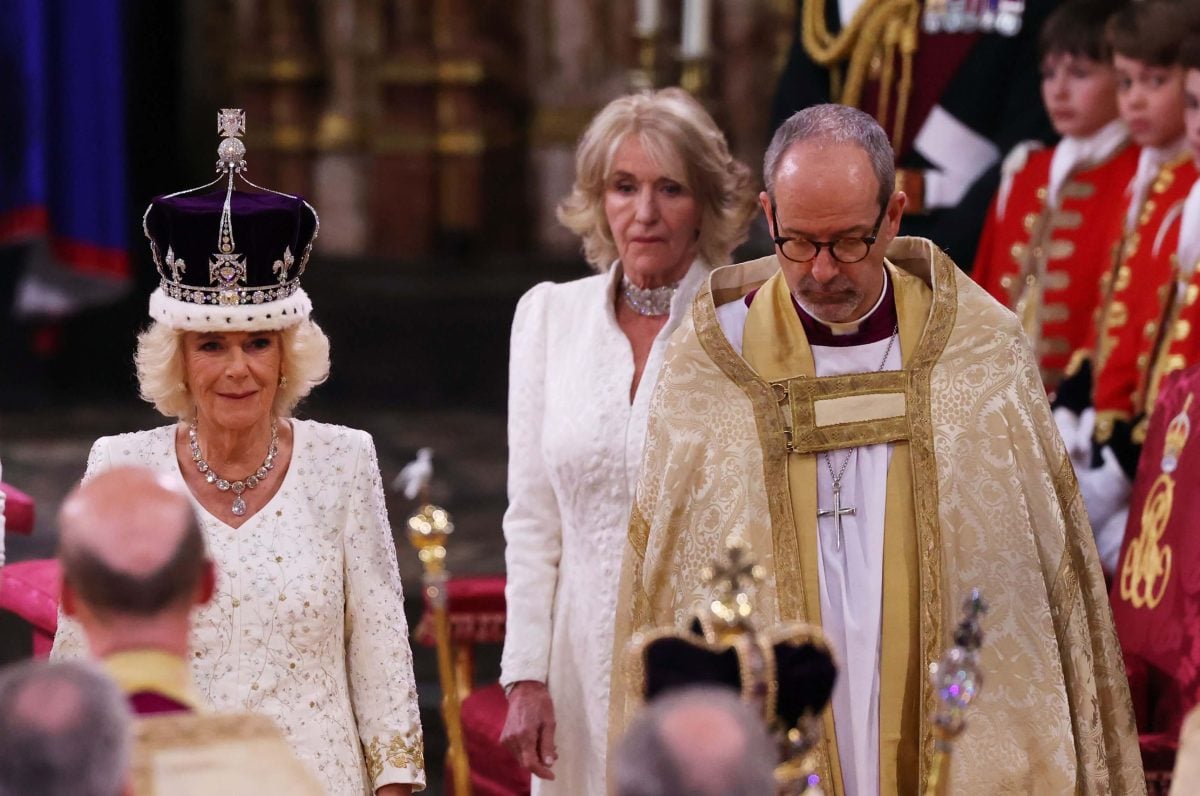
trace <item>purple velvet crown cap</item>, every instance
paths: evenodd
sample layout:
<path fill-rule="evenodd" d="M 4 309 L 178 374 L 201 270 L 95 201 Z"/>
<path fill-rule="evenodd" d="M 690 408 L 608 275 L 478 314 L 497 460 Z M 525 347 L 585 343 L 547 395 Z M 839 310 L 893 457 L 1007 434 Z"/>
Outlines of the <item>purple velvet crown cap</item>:
<path fill-rule="evenodd" d="M 145 215 L 144 228 L 161 281 L 150 302 L 150 316 L 174 328 L 196 331 L 244 331 L 278 329 L 300 322 L 311 313 L 311 303 L 298 282 L 306 266 L 319 226 L 315 211 L 303 198 L 271 192 L 253 193 L 236 190 L 229 192 L 222 186 L 204 190 L 154 198 Z M 227 194 L 230 210 L 227 225 L 221 222 Z"/>

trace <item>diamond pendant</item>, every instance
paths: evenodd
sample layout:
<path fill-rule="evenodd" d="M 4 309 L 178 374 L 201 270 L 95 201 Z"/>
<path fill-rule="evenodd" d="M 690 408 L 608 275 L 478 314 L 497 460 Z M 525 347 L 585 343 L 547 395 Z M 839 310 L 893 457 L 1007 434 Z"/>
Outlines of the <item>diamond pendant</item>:
<path fill-rule="evenodd" d="M 246 513 L 246 503 L 240 495 L 232 502 L 231 510 L 233 514 L 240 517 Z"/>

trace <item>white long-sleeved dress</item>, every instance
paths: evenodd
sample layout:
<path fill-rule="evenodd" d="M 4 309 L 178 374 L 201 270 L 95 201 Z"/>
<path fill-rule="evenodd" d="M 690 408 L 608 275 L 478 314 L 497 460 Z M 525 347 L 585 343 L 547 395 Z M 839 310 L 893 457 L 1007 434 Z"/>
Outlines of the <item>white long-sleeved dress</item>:
<path fill-rule="evenodd" d="M 510 358 L 508 508 L 505 517 L 507 626 L 500 681 L 506 685 L 524 680 L 547 681 L 556 712 L 558 761 L 553 767 L 555 781 L 534 780 L 534 795 L 603 796 L 605 790 L 605 765 L 615 603 L 631 505 L 641 459 L 649 406 L 668 339 L 688 311 L 708 269 L 698 262 L 692 265 L 673 297 L 669 318 L 653 344 L 634 401 L 629 401 L 634 369 L 631 346 L 616 322 L 614 300 L 622 275 L 618 264 L 607 273 L 563 284 L 541 283 L 522 297 L 514 317 Z"/>
<path fill-rule="evenodd" d="M 292 459 L 279 490 L 263 508 L 235 530 L 196 504 L 211 557 L 217 568 L 217 589 L 211 602 L 195 613 L 191 641 L 191 672 L 196 688 L 213 710 L 258 712 L 273 719 L 332 796 L 365 796 L 386 783 L 424 783 L 422 738 L 400 579 L 373 441 L 366 432 L 304 420 L 291 420 L 294 436 Z M 119 465 L 141 465 L 183 483 L 174 443 L 175 425 L 98 439 L 89 456 L 86 478 Z M 61 616 L 52 657 L 87 655 L 79 626 Z"/>

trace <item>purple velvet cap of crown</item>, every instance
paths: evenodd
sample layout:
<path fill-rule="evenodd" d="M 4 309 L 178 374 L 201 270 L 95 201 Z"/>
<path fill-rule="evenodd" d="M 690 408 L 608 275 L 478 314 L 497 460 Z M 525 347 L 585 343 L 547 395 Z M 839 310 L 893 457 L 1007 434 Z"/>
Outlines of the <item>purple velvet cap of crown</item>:
<path fill-rule="evenodd" d="M 297 323 L 310 315 L 311 303 L 299 284 L 318 229 L 318 218 L 310 205 L 301 198 L 273 193 L 230 192 L 230 224 L 222 230 L 222 214 L 227 192 L 223 187 L 200 192 L 160 197 L 153 200 L 145 215 L 144 227 L 161 283 L 150 299 L 151 317 L 174 328 L 197 331 L 277 329 Z"/>

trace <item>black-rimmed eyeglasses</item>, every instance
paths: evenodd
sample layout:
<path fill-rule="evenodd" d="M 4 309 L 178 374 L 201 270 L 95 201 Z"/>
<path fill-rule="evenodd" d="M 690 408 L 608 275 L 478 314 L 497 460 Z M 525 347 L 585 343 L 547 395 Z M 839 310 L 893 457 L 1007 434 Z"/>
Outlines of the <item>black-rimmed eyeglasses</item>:
<path fill-rule="evenodd" d="M 800 263 L 804 263 L 814 260 L 819 254 L 822 248 L 827 248 L 835 261 L 844 264 L 853 264 L 864 260 L 875 242 L 886 211 L 885 204 L 880 211 L 871 233 L 867 236 L 839 238 L 831 241 L 816 241 L 800 237 L 785 237 L 776 235 L 773 239 L 776 245 L 787 259 Z M 771 202 L 772 218 L 775 231 L 780 230 L 775 204 Z"/>

